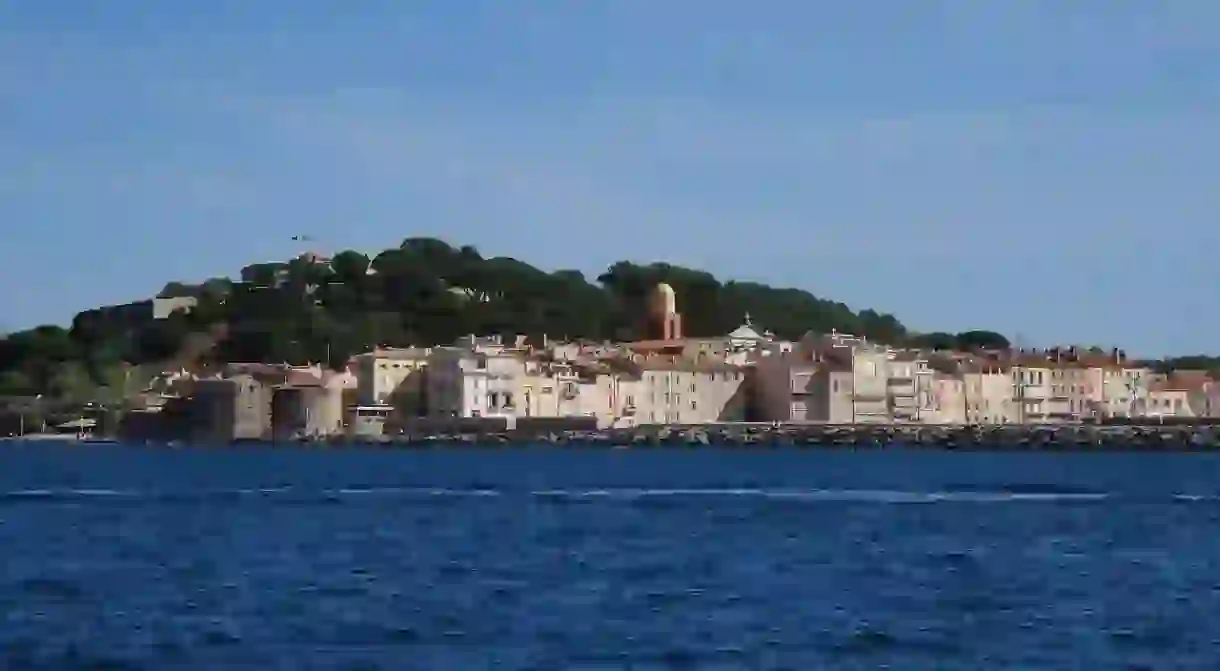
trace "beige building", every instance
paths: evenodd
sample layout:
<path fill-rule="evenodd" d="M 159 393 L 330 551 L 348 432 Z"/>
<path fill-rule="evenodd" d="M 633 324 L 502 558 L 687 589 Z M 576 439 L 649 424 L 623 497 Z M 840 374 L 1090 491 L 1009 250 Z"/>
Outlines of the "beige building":
<path fill-rule="evenodd" d="M 243 374 L 228 378 L 208 378 L 195 381 L 191 403 L 190 434 L 193 441 L 206 443 L 211 442 L 223 443 L 239 440 L 263 440 L 271 436 L 271 414 L 272 390 L 254 375 Z"/>
<path fill-rule="evenodd" d="M 932 394 L 933 371 L 929 365 L 929 360 L 922 353 L 914 351 L 894 351 L 887 356 L 887 378 L 890 415 L 897 422 L 920 422 L 932 410 Z"/>
<path fill-rule="evenodd" d="M 775 422 L 795 422 L 824 421 L 825 412 L 814 405 L 825 402 L 825 396 L 821 393 L 821 366 L 808 351 L 799 351 L 768 356 L 757 361 L 754 368 L 754 404 L 759 420 Z"/>
<path fill-rule="evenodd" d="M 1090 376 L 1086 365 L 1076 360 L 1066 360 L 1061 359 L 1050 361 L 1051 371 L 1051 398 L 1048 406 L 1051 419 L 1055 421 L 1073 421 L 1092 416 L 1091 400 L 1092 396 Z"/>
<path fill-rule="evenodd" d="M 1149 391 L 1145 416 L 1153 418 L 1167 418 L 1190 417 L 1196 416 L 1190 402 L 1192 391 L 1169 382 L 1157 382 Z"/>
<path fill-rule="evenodd" d="M 981 425 L 1020 423 L 1020 405 L 1014 397 L 1014 381 L 1017 377 L 1017 368 L 1010 368 L 1002 362 L 981 359 L 972 359 L 963 363 L 961 376 L 962 382 L 962 400 L 966 422 L 970 424 Z M 1030 379 L 1038 379 L 1032 375 Z"/>
<path fill-rule="evenodd" d="M 1016 415 L 1018 423 L 1043 423 L 1051 421 L 1052 413 L 1052 369 L 1049 361 L 1022 353 L 1013 360 L 1010 368 L 1013 400 L 1016 405 Z"/>
<path fill-rule="evenodd" d="M 1099 418 L 1130 417 L 1139 416 L 1143 414 L 1147 405 L 1151 371 L 1147 369 L 1122 362 L 1102 361 L 1088 362 L 1087 374 L 1089 395 L 1088 400 L 1094 416 Z"/>
<path fill-rule="evenodd" d="M 358 402 L 363 406 L 380 406 L 393 405 L 401 407 L 409 414 L 422 414 L 424 410 L 425 370 L 431 350 L 427 348 L 380 348 L 354 357 Z"/>
<path fill-rule="evenodd" d="M 584 382 L 577 367 L 570 361 L 550 361 L 533 359 L 525 361 L 520 379 L 518 381 L 518 388 L 522 401 L 519 408 L 520 417 L 556 417 L 581 415 L 584 411 L 584 407 L 590 403 L 581 393 Z"/>
<path fill-rule="evenodd" d="M 1188 418 L 1211 417 L 1214 410 L 1211 403 L 1216 396 L 1215 392 L 1216 384 L 1204 371 L 1177 371 L 1153 382 L 1148 391 L 1144 416 L 1155 418 Z"/>
<path fill-rule="evenodd" d="M 1190 395 L 1190 404 L 1196 416 L 1207 418 L 1220 418 L 1220 385 L 1214 382 L 1202 389 L 1194 391 Z"/>
<path fill-rule="evenodd" d="M 891 422 L 888 353 L 884 348 L 864 347 L 857 346 L 852 349 L 845 369 L 835 365 L 842 366 L 832 353 L 825 357 L 832 371 L 839 373 L 846 372 L 850 387 L 848 391 L 851 408 L 851 423 L 886 423 Z M 837 377 L 832 379 L 832 386 L 841 386 L 841 381 Z"/>
<path fill-rule="evenodd" d="M 746 367 L 717 362 L 656 357 L 637 361 L 639 381 L 631 386 L 636 391 L 632 395 L 636 405 L 636 422 L 640 424 L 694 424 L 744 421 L 747 413 L 749 388 Z"/>
<path fill-rule="evenodd" d="M 924 423 L 935 424 L 967 424 L 965 385 L 964 377 L 954 374 L 948 374 L 937 372 L 932 379 L 932 395 L 931 410 L 923 419 Z"/>
<path fill-rule="evenodd" d="M 271 416 L 273 438 L 277 440 L 289 440 L 301 438 L 321 438 L 343 433 L 347 423 L 341 388 L 327 386 L 319 381 L 318 385 L 284 386 L 274 390 L 272 399 Z"/>
<path fill-rule="evenodd" d="M 889 423 L 891 419 L 890 353 L 886 348 L 873 345 L 860 339 L 835 333 L 828 335 L 806 335 L 793 351 L 777 353 L 754 360 L 756 407 L 759 419 L 766 421 L 843 423 Z M 912 359 L 909 385 L 897 384 L 894 391 L 907 417 L 917 416 L 920 403 L 930 405 L 930 398 L 919 399 L 918 365 Z"/>

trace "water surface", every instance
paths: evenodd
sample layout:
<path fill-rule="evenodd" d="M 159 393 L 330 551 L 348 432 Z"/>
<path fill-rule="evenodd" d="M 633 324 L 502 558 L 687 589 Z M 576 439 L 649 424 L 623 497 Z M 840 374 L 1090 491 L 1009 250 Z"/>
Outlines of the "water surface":
<path fill-rule="evenodd" d="M 289 448 L 181 449 L 11 444 L 0 448 L 0 668 L 263 669 L 944 669 L 1215 669 L 1220 661 L 1220 454 L 1057 454 L 757 450 L 588 451 L 561 449 L 486 451 L 309 450 Z"/>

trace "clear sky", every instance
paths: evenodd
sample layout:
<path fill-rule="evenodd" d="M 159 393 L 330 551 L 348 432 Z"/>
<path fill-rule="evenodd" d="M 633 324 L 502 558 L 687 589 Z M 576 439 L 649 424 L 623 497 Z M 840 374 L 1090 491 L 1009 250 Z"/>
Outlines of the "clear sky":
<path fill-rule="evenodd" d="M 376 252 L 409 236 L 431 235 L 551 269 L 575 267 L 594 275 L 615 259 L 665 260 L 706 268 L 719 276 L 798 286 L 850 305 L 889 311 L 918 330 L 993 328 L 1032 344 L 1075 342 L 1123 345 L 1142 355 L 1220 351 L 1219 229 L 1220 201 L 1220 4 L 1212 0 L 1020 0 L 775 0 L 757 3 L 721 0 L 366 0 L 209 0 L 205 2 L 0 0 L 0 329 L 66 322 L 80 309 L 147 297 L 169 280 L 199 280 L 302 251 L 288 238 L 308 233 L 322 252 L 349 247 Z"/>

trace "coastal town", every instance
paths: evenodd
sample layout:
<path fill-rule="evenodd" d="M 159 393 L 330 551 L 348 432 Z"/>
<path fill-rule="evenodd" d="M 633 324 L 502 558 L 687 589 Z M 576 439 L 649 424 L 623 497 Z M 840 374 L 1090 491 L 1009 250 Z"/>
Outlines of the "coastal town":
<path fill-rule="evenodd" d="M 1220 385 L 1203 370 L 1160 373 L 1120 351 L 1063 347 L 1040 350 L 1005 348 L 969 352 L 898 348 L 847 333 L 809 333 L 797 340 L 781 340 L 745 313 L 739 327 L 720 337 L 686 337 L 673 288 L 660 283 L 650 298 L 651 339 L 628 342 L 591 342 L 470 335 L 446 346 L 374 349 L 351 357 L 343 371 L 322 366 L 232 362 L 210 371 L 167 370 L 154 378 L 122 420 L 124 437 L 215 442 L 340 438 L 369 439 L 420 433 L 482 433 L 532 428 L 545 431 L 728 425 L 732 424 L 942 426 L 1066 425 L 1117 420 L 1162 422 L 1220 417 Z"/>

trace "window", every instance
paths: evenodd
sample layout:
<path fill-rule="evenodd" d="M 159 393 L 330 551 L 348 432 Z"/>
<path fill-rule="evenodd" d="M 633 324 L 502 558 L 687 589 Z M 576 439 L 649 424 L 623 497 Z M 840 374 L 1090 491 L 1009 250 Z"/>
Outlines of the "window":
<path fill-rule="evenodd" d="M 696 386 L 692 381 L 689 391 L 691 392 L 695 392 L 696 390 Z"/>

